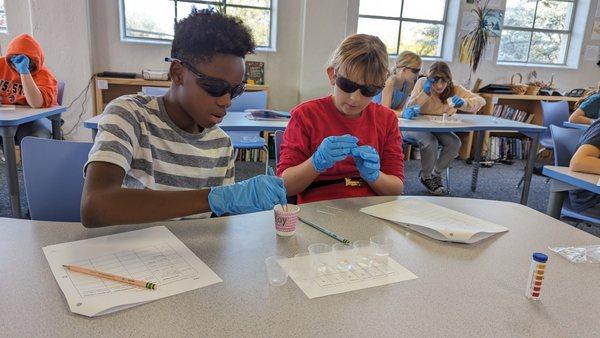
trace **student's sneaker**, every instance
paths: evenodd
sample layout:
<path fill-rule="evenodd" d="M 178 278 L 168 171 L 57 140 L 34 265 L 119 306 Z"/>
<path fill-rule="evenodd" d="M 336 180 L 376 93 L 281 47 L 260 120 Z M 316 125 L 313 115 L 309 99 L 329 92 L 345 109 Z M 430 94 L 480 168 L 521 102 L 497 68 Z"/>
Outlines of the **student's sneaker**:
<path fill-rule="evenodd" d="M 448 190 L 443 184 L 441 175 L 437 175 L 433 174 L 432 177 L 436 184 L 441 187 L 443 191 L 442 192 L 443 195 L 447 195 L 449 193 Z"/>
<path fill-rule="evenodd" d="M 438 184 L 434 178 L 435 177 L 426 178 L 420 177 L 420 182 L 425 186 L 429 193 L 433 194 L 434 195 L 444 195 L 445 187 L 444 189 L 443 185 Z"/>

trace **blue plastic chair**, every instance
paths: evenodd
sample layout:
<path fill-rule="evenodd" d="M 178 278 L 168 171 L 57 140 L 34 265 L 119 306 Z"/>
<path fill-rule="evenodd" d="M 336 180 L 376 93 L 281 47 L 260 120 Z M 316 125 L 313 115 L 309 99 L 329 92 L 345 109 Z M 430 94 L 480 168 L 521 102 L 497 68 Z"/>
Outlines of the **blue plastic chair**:
<path fill-rule="evenodd" d="M 83 167 L 86 162 L 93 143 L 86 143 L 30 137 L 25 137 L 21 144 L 24 181 L 31 219 L 34 220 L 80 222 L 80 204 L 84 181 L 83 174 Z"/>
<path fill-rule="evenodd" d="M 274 136 L 275 154 L 275 158 L 276 168 L 278 165 L 280 152 L 280 148 L 283 141 L 284 131 L 280 130 L 276 130 Z"/>
<path fill-rule="evenodd" d="M 555 125 L 551 125 L 550 127 L 553 144 L 554 154 L 554 166 L 569 166 L 571 158 L 577 150 L 577 146 L 580 138 L 584 131 L 579 129 L 567 128 L 559 127 Z M 600 223 L 600 219 L 589 216 L 579 212 L 574 211 L 571 207 L 569 197 L 565 198 L 561 212 L 561 215 L 572 218 L 594 223 Z"/>
<path fill-rule="evenodd" d="M 64 81 L 60 81 L 58 82 L 57 95 L 57 101 L 58 105 L 62 105 L 64 90 L 65 86 L 65 82 Z"/>
<path fill-rule="evenodd" d="M 268 156 L 269 154 L 268 147 L 263 137 L 261 137 L 259 132 L 251 131 L 227 131 L 227 133 L 231 139 L 235 152 L 235 156 L 236 158 L 240 149 L 259 149 L 265 152 L 265 175 L 268 171 Z M 234 99 L 231 105 L 226 111 L 230 113 L 240 113 L 247 109 L 266 109 L 267 103 L 267 91 L 257 91 L 255 92 L 245 92 L 240 96 Z"/>
<path fill-rule="evenodd" d="M 549 102 L 545 101 L 541 101 L 542 115 L 542 125 L 548 128 L 542 134 L 540 138 L 539 142 L 542 147 L 546 149 L 553 149 L 553 145 L 554 145 L 549 126 L 553 125 L 558 126 L 562 126 L 564 121 L 568 121 L 569 117 L 569 105 L 567 101 Z"/>

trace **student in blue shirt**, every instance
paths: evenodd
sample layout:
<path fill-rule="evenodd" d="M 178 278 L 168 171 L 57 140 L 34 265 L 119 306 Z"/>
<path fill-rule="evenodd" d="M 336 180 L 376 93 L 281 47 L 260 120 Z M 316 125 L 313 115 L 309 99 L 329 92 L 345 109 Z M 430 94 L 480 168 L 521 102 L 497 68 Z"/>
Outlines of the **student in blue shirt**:
<path fill-rule="evenodd" d="M 569 118 L 569 122 L 575 123 L 586 124 L 592 124 L 596 120 L 600 119 L 600 93 L 596 93 L 586 98 L 572 114 Z"/>
<path fill-rule="evenodd" d="M 573 156 L 570 162 L 570 166 L 571 170 L 581 172 L 600 175 L 600 119 L 591 125 L 583 134 L 579 142 L 579 146 L 576 152 Z M 572 208 L 578 212 L 584 212 L 589 215 L 600 218 L 600 195 L 586 190 L 574 190 L 569 192 L 569 195 Z"/>
<path fill-rule="evenodd" d="M 374 102 L 379 103 L 396 111 L 398 117 L 402 117 L 402 113 L 405 104 L 413 88 L 421 69 L 422 61 L 419 55 L 409 51 L 404 51 L 398 55 L 392 75 L 386 81 L 385 86 L 382 92 L 373 98 Z"/>

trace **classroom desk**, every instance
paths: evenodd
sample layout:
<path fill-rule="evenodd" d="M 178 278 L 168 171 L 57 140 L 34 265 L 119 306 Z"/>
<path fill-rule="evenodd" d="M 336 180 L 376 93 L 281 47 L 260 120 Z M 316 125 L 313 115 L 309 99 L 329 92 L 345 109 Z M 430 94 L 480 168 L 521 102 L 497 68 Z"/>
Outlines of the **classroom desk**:
<path fill-rule="evenodd" d="M 573 264 L 547 250 L 548 245 L 570 244 L 587 245 L 600 243 L 600 239 L 529 208 L 515 203 L 486 200 L 439 197 L 419 197 L 428 201 L 506 226 L 510 231 L 471 245 L 440 242 L 359 212 L 361 207 L 389 201 L 395 197 L 372 197 L 331 201 L 302 205 L 301 216 L 324 225 L 351 240 L 366 239 L 375 234 L 386 234 L 394 243 L 391 257 L 420 277 L 414 280 L 309 300 L 290 278 L 284 286 L 274 287 L 267 284 L 264 259 L 272 255 L 292 256 L 306 250 L 310 243 L 336 243 L 333 239 L 302 223 L 294 236 L 285 238 L 275 235 L 272 211 L 224 218 L 157 223 L 166 226 L 191 250 L 222 278 L 223 282 L 126 310 L 91 319 L 71 313 L 41 250 L 43 246 L 144 228 L 150 225 L 118 226 L 87 230 L 77 223 L 41 222 L 23 220 L 0 219 L 0 263 L 2 275 L 0 328 L 5 336 L 190 336 L 539 336 L 594 336 L 599 332 L 600 288 L 593 282 L 598 280 L 598 267 L 588 264 Z M 541 302 L 531 301 L 524 296 L 531 254 L 540 250 L 550 256 L 543 285 Z M 326 205 L 345 210 L 336 217 L 317 212 Z"/>
<path fill-rule="evenodd" d="M 497 118 L 488 115 L 456 114 L 462 119 L 462 123 L 448 123 L 444 124 L 431 121 L 423 117 L 411 120 L 399 119 L 399 130 L 404 131 L 452 132 L 475 132 L 477 135 L 475 147 L 471 190 L 475 192 L 477 185 L 480 159 L 484 136 L 484 131 L 492 130 L 499 131 L 517 131 L 532 139 L 529 154 L 536 154 L 539 138 L 545 127 Z M 275 121 L 249 120 L 243 113 L 229 112 L 219 125 L 224 131 L 268 131 L 285 130 L 289 121 Z M 529 191 L 535 156 L 529 156 L 526 164 L 524 181 L 520 203 L 526 205 Z M 98 118 L 95 117 L 84 122 L 84 126 L 88 128 L 97 128 Z"/>
<path fill-rule="evenodd" d="M 84 127 L 90 129 L 92 133 L 92 140 L 94 140 L 97 134 L 98 126 L 98 124 L 102 116 L 101 114 L 97 115 L 96 115 L 91 118 L 84 121 Z"/>
<path fill-rule="evenodd" d="M 563 121 L 563 126 L 567 128 L 571 128 L 576 129 L 586 130 L 590 125 L 586 124 L 576 123 L 565 121 L 564 123 Z"/>
<path fill-rule="evenodd" d="M 19 189 L 14 139 L 18 126 L 26 123 L 44 118 L 49 118 L 52 123 L 52 135 L 54 139 L 61 139 L 61 114 L 67 110 L 62 106 L 57 106 L 46 108 L 33 108 L 16 106 L 14 110 L 0 110 L 0 136 L 3 141 L 3 147 L 7 170 L 7 181 L 12 213 L 12 217 L 21 217 Z"/>
<path fill-rule="evenodd" d="M 561 214 L 561 211 L 564 200 L 567 196 L 569 190 L 580 189 L 584 189 L 600 195 L 600 185 L 598 185 L 600 179 L 600 175 L 589 174 L 585 173 L 575 172 L 569 169 L 569 167 L 553 166 L 544 166 L 542 173 L 552 179 L 550 190 L 550 195 L 547 210 L 547 214 L 552 217 L 559 219 Z"/>

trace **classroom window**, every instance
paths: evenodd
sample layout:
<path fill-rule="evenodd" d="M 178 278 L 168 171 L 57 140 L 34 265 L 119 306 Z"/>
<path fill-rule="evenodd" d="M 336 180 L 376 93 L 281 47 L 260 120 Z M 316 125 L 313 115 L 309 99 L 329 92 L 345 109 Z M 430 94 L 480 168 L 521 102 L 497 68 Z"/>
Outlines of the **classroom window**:
<path fill-rule="evenodd" d="M 576 6 L 576 0 L 507 0 L 504 21 L 498 55 L 498 62 L 562 65 L 567 64 L 567 58 L 573 25 Z"/>
<path fill-rule="evenodd" d="M 6 33 L 7 31 L 7 27 L 6 12 L 4 0 L 0 0 L 0 33 Z"/>
<path fill-rule="evenodd" d="M 121 35 L 123 40 L 165 43 L 171 43 L 174 32 L 173 28 L 175 20 L 180 20 L 188 16 L 192 8 L 203 9 L 211 7 L 217 10 L 222 10 L 227 14 L 240 18 L 250 29 L 258 49 L 266 49 L 275 50 L 275 31 L 276 5 L 277 0 L 215 0 L 211 1 L 191 0 L 120 0 L 121 18 Z"/>
<path fill-rule="evenodd" d="M 404 50 L 409 50 L 425 57 L 441 58 L 447 17 L 448 0 L 360 0 L 357 32 L 378 36 L 386 45 L 389 54 L 395 55 Z"/>

